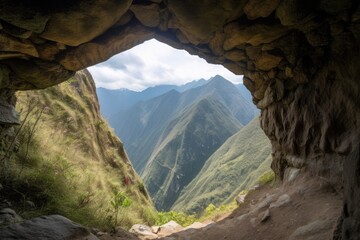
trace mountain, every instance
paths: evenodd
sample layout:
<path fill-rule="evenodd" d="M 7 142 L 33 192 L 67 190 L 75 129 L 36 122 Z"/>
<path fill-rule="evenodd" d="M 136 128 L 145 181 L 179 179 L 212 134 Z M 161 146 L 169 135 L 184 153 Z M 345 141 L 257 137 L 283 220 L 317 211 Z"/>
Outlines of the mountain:
<path fill-rule="evenodd" d="M 201 169 L 207 158 L 229 137 L 254 118 L 257 113 L 254 106 L 245 99 L 233 84 L 220 76 L 215 76 L 204 85 L 190 89 L 181 93 L 175 90 L 170 91 L 157 97 L 136 104 L 128 109 L 121 111 L 109 120 L 111 125 L 122 139 L 135 169 L 143 178 L 158 209 L 169 209 L 184 186 L 188 184 Z"/>
<path fill-rule="evenodd" d="M 174 85 L 161 85 L 148 88 L 140 92 L 133 91 L 128 89 L 116 89 L 114 90 L 102 88 L 101 87 L 96 89 L 100 105 L 101 105 L 101 113 L 107 120 L 116 113 L 122 110 L 128 109 L 128 108 L 141 101 L 145 101 L 147 100 L 163 94 L 171 90 L 175 90 L 179 92 L 183 92 L 190 89 L 206 84 L 207 80 L 201 79 L 199 80 L 195 80 L 180 86 Z"/>
<path fill-rule="evenodd" d="M 230 202 L 243 190 L 251 188 L 257 181 L 262 174 L 270 169 L 271 157 L 271 146 L 270 142 L 259 125 L 259 119 L 256 118 L 249 123 L 228 139 L 205 161 L 205 165 L 197 175 L 182 191 L 179 197 L 172 207 L 173 210 L 184 211 L 190 213 L 199 212 L 211 203 L 217 205 Z"/>
<path fill-rule="evenodd" d="M 19 207 L 18 211 L 25 217 L 33 217 L 48 214 L 60 214 L 88 226 L 111 227 L 114 217 L 112 203 L 114 196 L 113 192 L 122 191 L 134 202 L 119 219 L 120 225 L 128 227 L 137 222 L 150 222 L 150 213 L 156 213 L 153 204 L 140 178 L 134 170 L 126 154 L 122 143 L 101 116 L 93 80 L 88 71 L 84 70 L 79 72 L 72 78 L 66 82 L 44 90 L 20 92 L 17 93 L 18 100 L 17 109 L 22 112 L 23 124 L 19 129 L 19 152 L 14 156 L 14 160 L 9 162 L 12 170 L 7 172 L 10 182 L 0 182 L 5 188 L 5 194 L 8 200 Z M 127 177 L 132 179 L 132 184 L 127 187 L 124 180 Z M 28 208 L 25 201 L 30 201 L 34 203 L 35 208 Z M 4 179 L 0 175 L 0 180 Z"/>
<path fill-rule="evenodd" d="M 158 209 L 169 210 L 177 198 L 183 188 L 196 176 L 203 166 L 206 160 L 224 141 L 241 127 L 238 121 L 222 103 L 209 96 L 192 105 L 187 109 L 177 118 L 172 121 L 165 130 L 161 142 L 152 153 L 150 158 L 142 175 L 144 182 L 145 182 L 155 204 Z"/>
<path fill-rule="evenodd" d="M 241 83 L 239 84 L 237 84 L 235 85 L 242 95 L 251 103 L 252 103 L 252 97 L 250 91 Z"/>

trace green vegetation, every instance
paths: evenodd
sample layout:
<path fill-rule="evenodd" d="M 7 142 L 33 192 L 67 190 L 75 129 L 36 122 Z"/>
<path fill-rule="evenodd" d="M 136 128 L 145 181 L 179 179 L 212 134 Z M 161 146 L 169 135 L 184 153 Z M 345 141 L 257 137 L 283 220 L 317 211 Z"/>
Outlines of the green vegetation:
<path fill-rule="evenodd" d="M 269 170 L 265 172 L 259 177 L 260 178 L 256 181 L 261 185 L 264 185 L 269 183 L 273 183 L 275 179 L 275 174 L 273 170 Z"/>
<path fill-rule="evenodd" d="M 114 226 L 115 228 L 118 224 L 118 215 L 123 212 L 122 210 L 128 207 L 132 204 L 132 200 L 123 192 L 121 191 L 117 191 L 119 192 L 114 191 L 113 195 L 114 193 L 113 199 L 111 202 L 111 204 L 114 209 Z"/>
<path fill-rule="evenodd" d="M 142 176 L 152 197 L 157 209 L 169 210 L 179 195 L 184 186 L 185 186 L 194 179 L 208 158 L 225 140 L 239 129 L 241 125 L 226 107 L 211 97 L 205 98 L 194 104 L 180 114 L 180 117 L 173 120 L 173 121 L 165 131 L 165 136 L 162 140 L 160 146 L 154 151 L 147 167 Z"/>
<path fill-rule="evenodd" d="M 167 212 L 159 212 L 158 214 L 158 218 L 156 222 L 156 225 L 162 225 L 167 223 L 171 221 L 172 220 L 185 227 L 189 225 L 190 225 L 196 221 L 197 221 L 196 217 L 193 215 L 188 215 L 181 212 L 171 211 Z"/>
<path fill-rule="evenodd" d="M 259 183 L 259 177 L 265 172 L 269 171 L 271 160 L 271 146 L 269 141 L 266 137 L 259 125 L 259 120 L 256 118 L 231 137 L 207 159 L 205 164 L 198 175 L 187 186 L 182 192 L 180 196 L 171 209 L 177 211 L 181 209 L 187 213 L 195 213 L 200 212 L 204 209 L 211 203 L 217 206 L 231 202 L 241 190 L 249 189 L 253 186 Z"/>
<path fill-rule="evenodd" d="M 18 151 L 15 153 L 8 151 L 0 163 L 0 184 L 4 187 L 0 191 L 0 201 L 5 200 L 10 201 L 17 212 L 25 218 L 29 218 L 49 214 L 59 214 L 79 223 L 104 229 L 108 229 L 114 224 L 114 198 L 113 191 L 116 189 L 132 200 L 132 204 L 124 208 L 124 202 L 118 206 L 121 212 L 116 222 L 126 228 L 140 222 L 152 225 L 156 220 L 156 212 L 145 188 L 141 188 L 142 182 L 133 169 L 128 159 L 120 141 L 99 114 L 99 108 L 95 92 L 95 87 L 90 75 L 82 71 L 69 81 L 45 90 L 35 91 L 19 92 L 17 109 L 21 112 L 22 120 L 22 125 L 15 128 L 18 140 L 10 141 Z M 124 177 L 132 178 L 132 182 L 129 186 L 125 184 Z"/>
<path fill-rule="evenodd" d="M 205 84 L 182 92 L 172 90 L 154 98 L 138 103 L 126 110 L 122 111 L 110 118 L 110 122 L 118 134 L 123 140 L 132 162 L 135 168 L 141 176 L 158 210 L 170 210 L 172 206 L 185 186 L 193 180 L 202 168 L 207 160 L 227 139 L 255 117 L 257 113 L 253 104 L 243 97 L 238 89 L 231 83 L 220 76 L 216 76 Z"/>

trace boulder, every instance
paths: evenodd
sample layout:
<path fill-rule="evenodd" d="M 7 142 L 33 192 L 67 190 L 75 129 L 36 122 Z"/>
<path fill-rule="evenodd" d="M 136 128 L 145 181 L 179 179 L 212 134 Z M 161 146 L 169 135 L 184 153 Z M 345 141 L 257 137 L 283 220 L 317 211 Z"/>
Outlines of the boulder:
<path fill-rule="evenodd" d="M 8 224 L 18 223 L 22 221 L 22 218 L 18 215 L 17 215 L 15 211 L 9 208 L 5 208 L 0 210 L 0 227 L 3 226 L 10 225 Z"/>
<path fill-rule="evenodd" d="M 284 194 L 282 195 L 278 198 L 276 202 L 271 203 L 269 208 L 271 209 L 272 208 L 278 208 L 287 204 L 291 202 L 291 198 L 290 197 L 288 194 Z"/>
<path fill-rule="evenodd" d="M 158 235 L 153 233 L 151 228 L 148 226 L 141 224 L 136 224 L 134 225 L 133 225 L 129 231 L 129 232 L 134 234 L 140 237 L 145 237 L 147 239 L 157 239 L 158 237 Z"/>
<path fill-rule="evenodd" d="M 67 239 L 81 239 L 94 240 L 99 239 L 92 234 L 84 227 L 62 216 L 58 215 L 50 215 L 36 218 L 22 222 L 23 223 L 13 224 L 7 227 L 1 229 L 0 234 L 0 239 L 8 239 L 6 240 L 17 239 L 29 240 L 38 239 L 60 240 Z"/>
<path fill-rule="evenodd" d="M 123 0 L 119 1 L 115 0 L 103 0 L 105 1 L 100 1 L 95 4 L 91 1 L 82 1 L 73 3 L 74 6 L 64 11 L 59 11 L 51 15 L 45 29 L 40 36 L 43 38 L 71 46 L 77 46 L 93 39 L 107 30 L 119 20 L 123 14 L 125 14 L 129 8 L 132 2 L 131 0 Z"/>
<path fill-rule="evenodd" d="M 290 235 L 289 240 L 309 240 L 326 239 L 330 239 L 331 235 L 331 231 L 328 231 L 333 228 L 333 224 L 331 221 L 325 220 L 317 220 L 308 224 L 298 228 Z"/>
<path fill-rule="evenodd" d="M 166 235 L 170 235 L 172 233 L 180 231 L 184 229 L 181 225 L 176 222 L 172 220 L 171 221 L 165 224 L 160 226 L 160 230 L 159 234 L 163 235 L 162 236 Z"/>

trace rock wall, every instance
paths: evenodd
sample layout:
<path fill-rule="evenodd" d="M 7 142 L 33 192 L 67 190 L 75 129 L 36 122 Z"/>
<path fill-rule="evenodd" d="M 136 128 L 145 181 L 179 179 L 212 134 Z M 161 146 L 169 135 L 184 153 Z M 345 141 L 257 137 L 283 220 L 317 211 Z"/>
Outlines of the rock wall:
<path fill-rule="evenodd" d="M 359 71 L 360 13 L 359 2 L 355 0 L 238 0 L 211 1 L 143 0 L 64 1 L 60 2 L 46 1 L 20 1 L 0 0 L 0 88 L 2 93 L 20 90 L 44 88 L 66 80 L 76 71 L 105 60 L 115 54 L 126 50 L 148 39 L 155 38 L 176 48 L 184 49 L 205 59 L 209 62 L 220 64 L 237 74 L 244 74 L 244 83 L 253 95 L 253 101 L 261 110 L 261 125 L 273 145 L 273 168 L 280 180 L 295 168 L 322 176 L 339 189 L 344 188 L 343 239 L 356 239 L 360 232 L 360 199 L 359 120 Z"/>

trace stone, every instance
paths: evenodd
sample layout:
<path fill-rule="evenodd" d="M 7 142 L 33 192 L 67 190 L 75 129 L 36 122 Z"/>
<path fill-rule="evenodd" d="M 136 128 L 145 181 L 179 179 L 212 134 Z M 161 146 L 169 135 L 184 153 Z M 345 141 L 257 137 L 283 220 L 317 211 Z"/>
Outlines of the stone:
<path fill-rule="evenodd" d="M 289 195 L 288 194 L 284 194 L 280 196 L 277 200 L 277 201 L 270 204 L 269 209 L 274 208 L 278 208 L 283 206 L 291 202 L 291 199 Z"/>
<path fill-rule="evenodd" d="M 262 214 L 262 218 L 261 216 L 260 222 L 263 223 L 269 220 L 271 216 L 270 214 L 270 210 L 269 209 L 265 210 Z"/>
<path fill-rule="evenodd" d="M 255 64 L 255 66 L 259 69 L 264 71 L 268 71 L 274 68 L 279 65 L 279 64 L 283 58 L 278 56 L 272 55 L 266 52 L 264 52 L 256 59 Z"/>
<path fill-rule="evenodd" d="M 206 225 L 202 223 L 198 222 L 195 222 L 190 225 L 184 228 L 184 230 L 191 229 L 199 229 L 205 227 Z"/>
<path fill-rule="evenodd" d="M 10 59 L 6 62 L 8 66 L 16 76 L 16 79 L 13 75 L 12 79 L 13 81 L 11 87 L 13 89 L 18 90 L 41 89 L 52 86 L 69 79 L 70 77 L 74 75 L 74 72 L 69 71 L 64 68 L 60 65 L 53 62 L 48 62 L 39 60 L 31 62 L 25 60 L 19 59 Z M 53 81 L 49 81 L 50 78 Z"/>
<path fill-rule="evenodd" d="M 5 32 L 10 35 L 14 37 L 16 37 L 22 39 L 27 39 L 32 35 L 32 31 L 26 30 L 15 26 L 7 23 L 6 22 L 2 22 L 4 23 L 2 24 L 4 32 Z"/>
<path fill-rule="evenodd" d="M 245 0 L 235 1 L 237 0 L 213 1 L 196 1 L 186 0 L 182 1 L 172 0 L 167 0 L 167 6 L 170 13 L 174 15 L 178 23 L 182 33 L 188 38 L 190 42 L 196 45 L 203 42 L 208 42 L 213 33 L 220 29 L 228 19 L 236 17 L 246 2 Z"/>
<path fill-rule="evenodd" d="M 262 200 L 262 201 L 253 206 L 252 207 L 250 213 L 255 214 L 259 212 L 261 210 L 265 208 L 268 208 L 271 203 L 275 200 L 275 196 L 276 196 L 275 194 L 271 194 L 267 196 Z"/>
<path fill-rule="evenodd" d="M 288 32 L 287 28 L 277 24 L 269 25 L 271 24 L 256 24 L 248 26 L 249 25 L 242 25 L 239 23 L 231 23 L 226 25 L 224 29 L 225 34 L 226 38 L 223 48 L 227 51 L 232 49 L 240 45 L 245 44 L 249 44 L 253 46 L 257 46 L 261 44 L 273 42 L 275 40 L 283 36 Z"/>
<path fill-rule="evenodd" d="M 39 55 L 36 48 L 35 47 L 31 42 L 25 41 L 20 41 L 6 34 L 2 33 L 0 33 L 0 51 L 14 52 L 18 52 L 35 57 L 38 57 Z"/>
<path fill-rule="evenodd" d="M 327 220 L 317 220 L 308 224 L 298 228 L 290 235 L 289 240 L 297 240 L 314 239 L 312 240 L 321 239 L 327 239 L 328 236 L 325 236 L 329 234 L 324 235 L 324 230 L 331 230 L 333 227 L 333 223 Z"/>
<path fill-rule="evenodd" d="M 23 29 L 31 31 L 36 33 L 40 33 L 44 30 L 50 16 L 46 11 L 41 11 L 41 6 L 39 6 L 30 2 L 22 2 L 22 4 L 19 4 L 10 0 L 4 0 L 1 2 L 0 13 L 0 19 L 1 19 L 8 23 Z M 44 6 L 43 4 L 44 9 L 46 9 L 50 6 Z"/>
<path fill-rule="evenodd" d="M 284 181 L 287 182 L 292 182 L 300 173 L 300 169 L 298 168 L 289 167 L 285 170 L 284 177 Z"/>
<path fill-rule="evenodd" d="M 52 15 L 47 23 L 45 30 L 39 35 L 43 38 L 71 46 L 78 46 L 95 38 L 113 25 L 126 13 L 130 6 L 132 1 L 130 0 L 123 0 L 119 1 L 115 0 L 103 0 L 105 1 L 100 1 L 95 4 L 91 1 L 85 1 L 75 2 L 73 7 L 64 11 L 60 11 Z"/>
<path fill-rule="evenodd" d="M 0 234 L 0 239 L 9 239 L 7 240 L 16 239 L 52 239 L 56 240 L 65 239 L 81 239 L 94 240 L 99 239 L 92 234 L 84 227 L 76 223 L 75 223 L 64 217 L 59 215 L 51 215 L 47 216 L 44 216 L 25 221 L 21 223 L 13 224 L 7 227 L 1 229 Z"/>
<path fill-rule="evenodd" d="M 152 226 L 151 228 L 152 232 L 156 234 L 160 231 L 160 227 L 158 226 Z"/>
<path fill-rule="evenodd" d="M 280 0 L 250 0 L 244 7 L 244 12 L 246 15 L 248 19 L 253 20 L 261 17 L 263 18 L 267 17 L 276 9 L 280 2 Z"/>
<path fill-rule="evenodd" d="M 7 102 L 0 98 L 0 124 L 6 124 L 15 125 L 19 125 L 20 123 L 19 119 L 19 115 L 15 109 L 15 107 Z"/>
<path fill-rule="evenodd" d="M 138 236 L 145 237 L 148 239 L 157 239 L 158 237 L 158 235 L 153 233 L 151 228 L 148 226 L 140 224 L 136 224 L 134 225 L 133 225 L 129 231 L 129 232 L 134 234 Z"/>
<path fill-rule="evenodd" d="M 238 220 L 236 221 L 241 221 L 248 218 L 250 216 L 248 214 L 244 214 L 236 218 Z"/>
<path fill-rule="evenodd" d="M 18 223 L 24 220 L 18 215 L 17 215 L 15 211 L 9 208 L 5 208 L 0 210 L 0 227 L 3 227 L 11 224 Z"/>
<path fill-rule="evenodd" d="M 246 60 L 247 57 L 246 56 L 245 52 L 240 50 L 233 50 L 225 52 L 224 57 L 225 55 L 225 58 L 233 61 L 237 61 L 235 62 Z"/>
<path fill-rule="evenodd" d="M 235 198 L 235 199 L 238 205 L 239 205 L 245 202 L 245 199 L 246 195 L 245 194 L 241 194 L 239 195 Z"/>
<path fill-rule="evenodd" d="M 215 55 L 220 56 L 224 54 L 223 44 L 225 40 L 225 37 L 223 33 L 224 32 L 216 31 L 214 35 L 211 39 L 209 43 L 209 46 L 212 51 Z"/>
<path fill-rule="evenodd" d="M 134 15 L 132 11 L 128 10 L 125 14 L 123 14 L 119 20 L 111 27 L 113 28 L 117 28 L 125 25 L 129 23 L 132 19 Z"/>
<path fill-rule="evenodd" d="M 171 232 L 176 232 L 181 230 L 184 228 L 181 225 L 176 222 L 172 220 L 171 221 L 165 224 L 160 226 L 160 231 L 163 235 L 164 232 L 168 233 Z"/>
<path fill-rule="evenodd" d="M 106 60 L 112 56 L 116 52 L 121 52 L 129 49 L 134 46 L 139 44 L 154 37 L 154 33 L 143 27 L 143 26 L 138 25 L 130 27 L 113 29 L 111 31 L 112 34 L 106 37 L 100 38 L 91 42 L 82 45 L 77 48 L 68 50 L 61 56 L 60 61 L 61 65 L 70 70 L 75 71 L 80 70 L 86 67 Z"/>
<path fill-rule="evenodd" d="M 137 19 L 145 26 L 150 27 L 157 27 L 160 23 L 160 12 L 159 5 L 157 4 L 152 4 L 148 5 L 133 5 L 129 8 L 134 14 Z"/>
<path fill-rule="evenodd" d="M 306 21 L 310 19 L 311 17 L 310 13 L 311 14 L 314 9 L 316 9 L 316 5 L 317 3 L 316 1 L 312 1 L 306 0 L 308 1 L 298 0 L 282 0 L 277 9 L 276 10 L 276 15 L 284 26 L 289 26 L 301 23 Z"/>
<path fill-rule="evenodd" d="M 282 99 L 284 95 L 284 86 L 282 82 L 280 80 L 276 79 L 275 81 L 271 81 L 271 82 L 266 89 L 266 90 L 262 99 L 256 104 L 258 108 L 263 109 L 264 109 L 273 103 Z"/>

